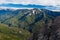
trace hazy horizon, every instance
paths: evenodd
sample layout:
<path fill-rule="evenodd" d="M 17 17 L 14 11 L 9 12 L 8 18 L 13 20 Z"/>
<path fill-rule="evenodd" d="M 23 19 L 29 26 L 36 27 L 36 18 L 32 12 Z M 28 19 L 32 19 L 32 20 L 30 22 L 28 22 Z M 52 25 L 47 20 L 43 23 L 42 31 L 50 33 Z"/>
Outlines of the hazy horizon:
<path fill-rule="evenodd" d="M 38 0 L 36 1 L 36 0 L 0 0 L 0 8 L 42 8 L 42 9 L 48 9 L 48 10 L 56 10 L 56 11 L 60 11 L 60 0 Z M 28 5 L 31 5 L 28 7 Z M 23 6 L 20 6 L 23 5 Z M 18 5 L 18 6 L 17 6 Z M 24 6 L 24 7 L 23 7 Z"/>

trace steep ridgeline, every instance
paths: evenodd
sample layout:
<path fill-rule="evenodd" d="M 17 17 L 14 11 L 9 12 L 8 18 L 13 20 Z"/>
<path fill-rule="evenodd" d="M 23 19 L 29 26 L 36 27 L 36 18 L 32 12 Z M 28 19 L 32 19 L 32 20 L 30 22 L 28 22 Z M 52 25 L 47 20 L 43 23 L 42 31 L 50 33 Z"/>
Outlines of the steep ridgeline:
<path fill-rule="evenodd" d="M 46 18 L 50 19 L 47 17 L 47 13 L 46 15 L 45 12 L 39 9 L 21 9 L 15 10 L 11 10 L 7 9 L 9 10 L 4 10 L 4 13 L 1 12 L 0 15 L 1 13 L 0 22 L 9 26 L 10 27 L 16 27 L 26 29 L 32 32 L 33 27 L 35 24 L 36 23 L 41 21 L 45 21 Z M 42 22 L 41 23 L 42 25 Z M 44 25 L 44 22 L 43 23 Z"/>
<path fill-rule="evenodd" d="M 39 24 L 39 22 L 35 24 L 35 26 L 32 26 L 37 28 L 33 28 L 34 30 L 33 33 L 28 40 L 60 40 L 60 21 L 59 20 L 60 20 L 60 12 L 52 12 L 52 11 L 46 10 L 44 8 L 45 16 L 44 17 L 45 17 L 45 20 L 43 21 L 40 20 L 40 23 L 42 22 L 45 22 L 44 25 L 41 26 L 41 24 Z M 52 12 L 51 15 L 50 12 Z M 48 12 L 47 12 L 48 11 Z M 55 14 L 54 14 L 55 13 Z M 46 14 L 47 14 L 47 15 Z M 50 15 L 49 14 L 50 14 Z M 46 17 L 45 17 L 46 16 Z"/>
<path fill-rule="evenodd" d="M 52 25 L 53 23 L 54 25 L 54 21 L 57 16 L 60 16 L 60 12 L 55 12 L 44 9 L 41 9 L 36 8 L 32 9 L 24 9 L 10 10 L 11 9 L 4 10 L 0 10 L 0 23 L 3 24 L 8 25 L 9 28 L 12 27 L 10 28 L 15 27 L 19 29 L 20 29 L 20 28 L 28 31 L 32 34 L 29 35 L 31 35 L 28 40 L 50 40 L 54 40 L 56 39 L 52 39 L 53 37 L 51 37 L 52 34 L 51 35 L 52 31 L 51 33 L 50 28 Z M 55 30 L 53 27 L 53 31 Z M 56 32 L 53 33 L 54 34 Z M 50 37 L 52 38 L 50 39 L 50 38 Z"/>
<path fill-rule="evenodd" d="M 58 11 L 56 14 L 56 11 L 54 15 L 54 12 L 44 9 L 16 9 L 18 10 L 5 9 L 6 10 L 2 9 L 4 10 L 0 10 L 0 22 L 4 24 L 6 24 L 10 27 L 16 27 L 30 30 L 31 31 L 33 27 L 34 25 L 35 27 L 35 24 L 39 22 L 39 24 L 43 25 L 44 24 L 48 21 L 48 20 L 53 19 L 57 16 L 60 15 L 60 13 Z M 31 29 L 30 27 L 31 25 Z"/>

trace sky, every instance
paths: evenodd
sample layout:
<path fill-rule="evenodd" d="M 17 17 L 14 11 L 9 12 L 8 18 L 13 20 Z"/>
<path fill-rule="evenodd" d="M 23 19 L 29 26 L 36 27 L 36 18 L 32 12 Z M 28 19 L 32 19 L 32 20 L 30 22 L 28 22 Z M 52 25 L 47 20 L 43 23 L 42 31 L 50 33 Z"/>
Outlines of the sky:
<path fill-rule="evenodd" d="M 8 3 L 17 4 L 22 4 L 26 5 L 29 4 L 42 5 L 52 6 L 57 7 L 55 8 L 60 10 L 60 0 L 0 0 L 0 4 L 10 4 Z M 47 8 L 49 8 L 48 6 Z"/>
<path fill-rule="evenodd" d="M 60 5 L 60 0 L 0 0 L 0 4 L 7 3 L 19 4 L 34 4 L 45 5 L 52 5 L 57 6 L 55 5 Z"/>

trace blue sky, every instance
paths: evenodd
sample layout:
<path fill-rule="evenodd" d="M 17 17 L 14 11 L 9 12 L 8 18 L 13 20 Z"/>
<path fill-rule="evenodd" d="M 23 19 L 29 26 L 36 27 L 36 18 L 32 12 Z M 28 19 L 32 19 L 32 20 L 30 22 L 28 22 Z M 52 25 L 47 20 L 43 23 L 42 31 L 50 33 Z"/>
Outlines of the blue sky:
<path fill-rule="evenodd" d="M 60 10 L 60 0 L 0 0 L 0 5 L 7 4 L 11 4 L 9 3 L 14 4 L 22 4 L 24 5 L 31 4 L 39 5 L 48 6 L 45 8 L 50 9 L 55 9 L 53 10 L 57 9 L 55 10 Z"/>

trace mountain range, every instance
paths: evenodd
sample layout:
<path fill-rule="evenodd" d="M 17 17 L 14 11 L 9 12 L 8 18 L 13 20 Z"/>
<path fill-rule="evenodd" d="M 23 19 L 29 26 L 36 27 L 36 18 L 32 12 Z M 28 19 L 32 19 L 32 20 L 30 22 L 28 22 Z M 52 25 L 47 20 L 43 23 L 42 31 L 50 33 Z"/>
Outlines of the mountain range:
<path fill-rule="evenodd" d="M 60 12 L 52 11 L 46 9 L 34 8 L 33 9 L 0 9 L 0 26 L 1 28 L 0 28 L 0 34 L 2 38 L 0 38 L 1 40 L 38 40 L 37 37 L 36 37 L 40 32 L 42 32 L 43 29 L 46 30 L 46 29 L 43 28 L 46 28 L 50 30 L 49 28 L 51 27 L 51 24 L 54 24 L 55 22 L 54 20 L 56 20 L 59 17 L 60 18 Z M 46 35 L 48 35 L 50 33 L 48 32 Z M 45 25 L 48 25 L 45 27 Z M 38 34 L 35 36 L 35 34 Z M 46 32 L 46 31 L 43 31 Z M 57 18 L 55 19 L 55 18 Z M 9 36 L 9 35 L 11 35 Z M 1 6 L 1 5 L 0 5 Z M 29 6 L 30 6 L 30 5 Z M 59 21 L 59 20 L 58 21 Z M 39 33 L 38 32 L 39 32 Z M 1 34 L 2 34 L 2 35 Z M 32 36 L 33 36 L 33 37 Z M 34 37 L 35 36 L 35 37 Z M 40 37 L 40 36 L 39 36 Z M 36 38 L 35 38 L 36 37 Z M 49 37 L 48 37 L 49 38 Z M 34 39 L 35 38 L 35 39 Z"/>

